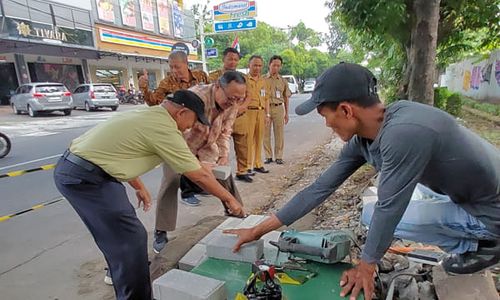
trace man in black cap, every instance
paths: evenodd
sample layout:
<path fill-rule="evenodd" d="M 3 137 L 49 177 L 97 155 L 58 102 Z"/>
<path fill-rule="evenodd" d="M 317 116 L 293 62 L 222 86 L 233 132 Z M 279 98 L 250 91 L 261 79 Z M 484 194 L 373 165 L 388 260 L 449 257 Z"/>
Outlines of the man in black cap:
<path fill-rule="evenodd" d="M 459 125 L 452 116 L 431 106 L 407 101 L 398 101 L 385 108 L 378 98 L 375 78 L 369 70 L 356 64 L 341 63 L 324 72 L 317 80 L 317 84 L 311 98 L 296 108 L 297 115 L 304 115 L 315 109 L 325 118 L 326 124 L 346 143 L 336 162 L 325 171 L 316 181 L 293 197 L 282 209 L 253 228 L 227 230 L 226 233 L 238 234 L 239 238 L 234 250 L 238 250 L 240 246 L 284 225 L 290 225 L 326 200 L 346 179 L 365 163 L 371 163 L 379 173 L 378 199 L 374 209 L 360 263 L 343 274 L 340 283 L 342 287 L 341 296 L 351 293 L 350 299 L 355 299 L 363 288 L 366 299 L 371 299 L 374 288 L 373 276 L 377 264 L 391 244 L 394 233 L 406 210 L 413 216 L 421 213 L 410 201 L 415 188 L 419 183 L 449 199 L 452 204 L 465 211 L 466 218 L 457 218 L 457 214 L 433 208 L 439 208 L 439 203 L 429 200 L 423 212 L 432 212 L 433 222 L 425 223 L 429 216 L 424 215 L 414 218 L 422 222 L 406 229 L 412 233 L 413 240 L 436 244 L 451 253 L 442 263 L 445 270 L 451 273 L 473 273 L 498 263 L 500 259 L 500 153 L 495 147 L 474 133 Z M 458 241 L 454 245 L 448 241 Z"/>
<path fill-rule="evenodd" d="M 147 241 L 147 234 L 127 196 L 123 182 L 128 182 L 136 191 L 138 206 L 142 204 L 145 212 L 151 207 L 151 196 L 138 177 L 164 162 L 177 173 L 182 174 L 221 200 L 229 208 L 231 215 L 244 216 L 241 204 L 225 189 L 216 180 L 210 171 L 202 167 L 185 142 L 182 133 L 198 122 L 209 126 L 203 101 L 193 92 L 181 89 L 160 105 L 122 113 L 99 125 L 72 141 L 71 145 L 58 162 L 54 172 L 54 178 L 57 188 L 73 207 L 92 234 L 96 243 L 104 255 L 111 273 L 117 299 L 151 299 L 150 275 L 148 266 Z"/>

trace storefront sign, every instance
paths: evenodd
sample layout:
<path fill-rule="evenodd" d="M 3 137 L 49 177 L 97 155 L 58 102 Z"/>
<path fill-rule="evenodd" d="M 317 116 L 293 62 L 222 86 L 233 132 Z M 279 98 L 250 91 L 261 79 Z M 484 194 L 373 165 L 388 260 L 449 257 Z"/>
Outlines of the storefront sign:
<path fill-rule="evenodd" d="M 172 12 L 173 18 L 174 32 L 174 36 L 177 37 L 182 38 L 184 34 L 183 29 L 184 31 L 184 23 L 183 16 L 176 2 L 174 2 Z"/>
<path fill-rule="evenodd" d="M 97 9 L 98 11 L 98 15 L 99 19 L 105 21 L 114 23 L 115 19 L 114 12 L 114 5 L 112 0 L 96 0 Z"/>
<path fill-rule="evenodd" d="M 159 21 L 159 27 L 160 33 L 167 35 L 172 35 L 171 24 L 170 11 L 167 0 L 157 0 L 158 17 Z"/>
<path fill-rule="evenodd" d="M 59 44 L 63 44 L 87 46 L 93 47 L 94 45 L 92 34 L 92 31 L 88 31 L 79 29 L 73 29 L 62 27 L 54 27 L 50 25 L 32 22 L 25 20 L 5 18 L 6 25 L 1 33 L 8 35 L 9 38 L 21 39 L 22 38 L 41 41 L 52 44 L 56 43 Z"/>
<path fill-rule="evenodd" d="M 219 21 L 224 21 L 241 19 L 250 18 L 254 18 L 257 16 L 256 9 L 256 5 L 255 1 L 237 0 L 230 0 L 214 6 L 213 11 L 214 20 Z"/>
<path fill-rule="evenodd" d="M 149 31 L 154 31 L 153 11 L 152 0 L 139 0 L 141 12 L 142 25 L 143 29 Z"/>
<path fill-rule="evenodd" d="M 122 17 L 122 21 L 124 25 L 130 26 L 135 28 L 137 24 L 136 20 L 135 1 L 133 0 L 120 0 L 120 8 Z"/>

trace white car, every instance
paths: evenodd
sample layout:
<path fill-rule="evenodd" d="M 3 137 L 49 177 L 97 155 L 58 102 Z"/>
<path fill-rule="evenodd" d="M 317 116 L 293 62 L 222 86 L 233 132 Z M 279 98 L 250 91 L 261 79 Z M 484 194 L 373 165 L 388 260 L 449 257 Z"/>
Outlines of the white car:
<path fill-rule="evenodd" d="M 313 92 L 313 91 L 315 87 L 315 82 L 316 84 L 315 80 L 304 81 L 304 86 L 303 90 L 305 93 L 309 92 Z"/>
<path fill-rule="evenodd" d="M 299 91 L 299 87 L 297 82 L 294 76 L 292 75 L 283 75 L 282 77 L 288 81 L 288 85 L 290 90 L 292 94 L 298 93 Z"/>

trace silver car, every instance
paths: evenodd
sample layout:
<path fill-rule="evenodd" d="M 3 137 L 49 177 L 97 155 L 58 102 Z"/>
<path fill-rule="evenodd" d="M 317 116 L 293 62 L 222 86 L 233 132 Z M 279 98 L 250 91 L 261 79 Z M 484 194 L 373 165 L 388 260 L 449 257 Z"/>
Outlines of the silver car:
<path fill-rule="evenodd" d="M 104 83 L 96 83 L 92 84 L 85 84 L 77 86 L 73 93 L 73 108 L 83 108 L 87 111 L 97 110 L 98 108 L 107 107 L 111 108 L 111 110 L 116 111 L 119 105 L 119 101 L 117 97 L 117 93 L 113 85 Z"/>
<path fill-rule="evenodd" d="M 304 86 L 303 90 L 305 93 L 309 92 L 313 92 L 315 87 L 316 82 L 314 81 L 316 80 L 307 80 L 304 82 Z"/>
<path fill-rule="evenodd" d="M 71 94 L 63 84 L 59 83 L 50 83 L 34 83 L 24 84 L 18 87 L 15 93 L 11 96 L 10 101 L 11 106 L 15 114 L 21 114 L 21 112 L 28 112 L 29 116 L 34 117 L 38 116 L 42 112 L 47 112 L 62 111 L 66 116 L 71 114 L 73 104 Z"/>

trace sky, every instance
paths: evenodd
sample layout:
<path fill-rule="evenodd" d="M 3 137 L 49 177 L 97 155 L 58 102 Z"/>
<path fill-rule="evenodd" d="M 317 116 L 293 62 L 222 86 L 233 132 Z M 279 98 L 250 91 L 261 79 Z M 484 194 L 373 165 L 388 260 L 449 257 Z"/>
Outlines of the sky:
<path fill-rule="evenodd" d="M 257 20 L 265 22 L 274 27 L 285 28 L 289 26 L 294 26 L 302 20 L 306 26 L 313 29 L 318 32 L 327 33 L 328 31 L 328 25 L 325 20 L 325 18 L 330 11 L 324 6 L 325 0 L 308 0 L 304 1 L 292 0 L 256 0 L 257 12 Z M 184 4 L 185 8 L 189 8 L 194 4 L 206 4 L 208 0 L 184 0 Z M 224 0 L 210 0 L 210 7 L 225 2 Z"/>

